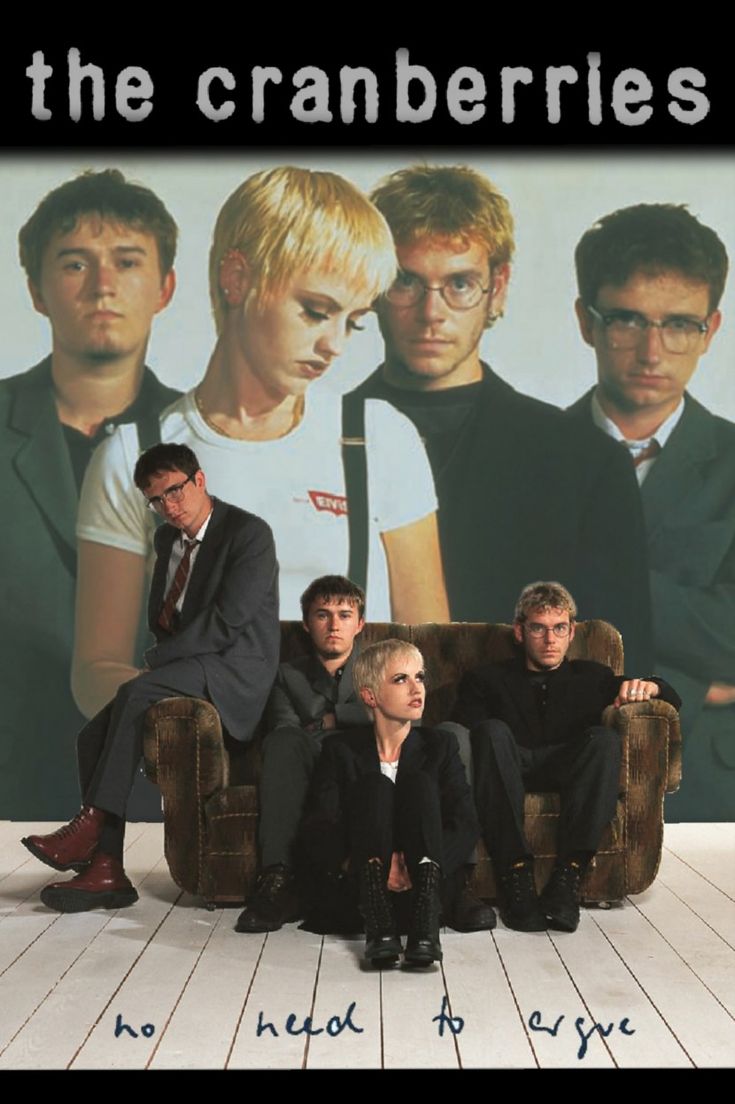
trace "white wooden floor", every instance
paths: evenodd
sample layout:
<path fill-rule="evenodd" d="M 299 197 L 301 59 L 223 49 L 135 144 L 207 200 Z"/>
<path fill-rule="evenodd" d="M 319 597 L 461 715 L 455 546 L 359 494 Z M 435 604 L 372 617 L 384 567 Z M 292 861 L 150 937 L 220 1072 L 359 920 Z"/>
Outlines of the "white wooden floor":
<path fill-rule="evenodd" d="M 378 973 L 361 969 L 362 942 L 310 935 L 292 925 L 267 937 L 235 934 L 236 911 L 208 912 L 173 886 L 163 859 L 161 826 L 131 825 L 127 837 L 126 868 L 142 897 L 131 909 L 63 916 L 45 909 L 37 893 L 53 876 L 19 844 L 20 835 L 53 827 L 0 822 L 0 1069 L 233 1068 L 707 1067 L 735 1065 L 735 824 L 668 826 L 660 875 L 650 890 L 614 909 L 585 911 L 577 934 L 496 932 L 461 935 L 448 930 L 443 937 L 444 963 L 430 971 Z"/>

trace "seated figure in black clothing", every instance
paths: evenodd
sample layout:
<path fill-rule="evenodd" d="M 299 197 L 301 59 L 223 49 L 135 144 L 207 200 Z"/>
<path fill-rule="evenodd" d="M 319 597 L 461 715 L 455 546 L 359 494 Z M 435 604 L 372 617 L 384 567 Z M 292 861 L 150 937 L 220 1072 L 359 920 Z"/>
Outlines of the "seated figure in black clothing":
<path fill-rule="evenodd" d="M 601 724 L 602 711 L 611 703 L 617 706 L 658 697 L 679 708 L 680 697 L 662 679 L 616 676 L 609 667 L 591 661 L 566 659 L 575 632 L 576 602 L 559 582 L 536 582 L 525 587 L 517 601 L 513 629 L 520 651 L 515 659 L 491 664 L 464 677 L 459 688 L 455 718 L 471 729 L 476 803 L 484 839 L 495 868 L 501 916 L 507 926 L 521 931 L 556 930 L 575 931 L 579 922 L 579 888 L 582 877 L 598 846 L 603 830 L 614 815 L 618 795 L 621 751 L 619 734 Z M 533 858 L 523 830 L 525 792 L 537 790 L 559 791 L 561 803 L 556 865 L 541 897 L 537 896 L 533 874 Z"/>
<path fill-rule="evenodd" d="M 424 668 L 422 654 L 408 642 L 390 639 L 364 649 L 354 662 L 354 684 L 373 718 L 373 724 L 326 737 L 315 772 L 301 841 L 306 859 L 313 872 L 338 874 L 346 869 L 357 890 L 366 932 L 366 958 L 375 965 L 394 965 L 402 951 L 394 908 L 395 894 L 407 889 L 413 892 L 404 959 L 408 965 L 427 966 L 443 957 L 439 938 L 441 882 L 460 871 L 469 858 L 479 834 L 473 802 L 453 733 L 411 725 L 422 717 L 425 697 Z"/>
<path fill-rule="evenodd" d="M 236 929 L 241 932 L 278 931 L 286 920 L 297 918 L 299 909 L 294 894 L 292 850 L 310 781 L 326 732 L 368 724 L 368 715 L 352 684 L 353 663 L 358 650 L 358 637 L 364 626 L 365 594 L 361 587 L 343 576 L 329 575 L 313 580 L 301 597 L 303 626 L 313 646 L 309 655 L 281 664 L 266 709 L 268 733 L 263 742 L 263 759 L 259 788 L 260 806 L 258 836 L 262 872 L 254 893 L 239 918 Z"/>

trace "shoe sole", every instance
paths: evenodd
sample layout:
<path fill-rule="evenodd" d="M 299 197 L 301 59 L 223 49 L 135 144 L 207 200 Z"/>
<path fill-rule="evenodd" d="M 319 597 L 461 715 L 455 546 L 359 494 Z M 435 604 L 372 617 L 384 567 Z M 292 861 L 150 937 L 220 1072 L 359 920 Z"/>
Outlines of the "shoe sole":
<path fill-rule="evenodd" d="M 546 918 L 548 928 L 552 930 L 572 933 L 577 930 L 579 923 L 579 916 L 574 920 L 567 920 L 547 913 Z"/>
<path fill-rule="evenodd" d="M 261 934 L 278 931 L 283 927 L 283 923 L 278 921 L 270 922 L 256 922 L 250 923 L 246 922 L 242 923 L 238 920 L 235 926 L 234 930 L 239 933 L 252 934 Z"/>
<path fill-rule="evenodd" d="M 429 954 L 424 955 L 418 954 L 411 954 L 407 952 L 404 956 L 404 964 L 411 967 L 424 968 L 430 966 L 435 962 L 440 962 L 444 959 L 441 950 L 437 956 Z"/>
<path fill-rule="evenodd" d="M 501 912 L 501 918 L 505 927 L 511 930 L 527 933 L 546 931 L 548 928 L 548 922 L 544 916 L 536 919 L 530 919 L 524 922 L 514 921 L 513 917 L 507 916 Z"/>
<path fill-rule="evenodd" d="M 22 838 L 20 841 L 33 856 L 52 869 L 62 873 L 73 871 L 77 873 L 81 873 L 90 865 L 91 859 L 75 863 L 67 864 L 60 864 L 54 861 L 34 845 L 29 838 Z"/>
<path fill-rule="evenodd" d="M 98 892 L 65 889 L 60 887 L 47 886 L 41 892 L 41 901 L 49 908 L 64 913 L 71 913 L 89 911 L 100 908 L 107 909 L 117 909 L 131 906 L 138 901 L 138 895 L 136 889 Z"/>

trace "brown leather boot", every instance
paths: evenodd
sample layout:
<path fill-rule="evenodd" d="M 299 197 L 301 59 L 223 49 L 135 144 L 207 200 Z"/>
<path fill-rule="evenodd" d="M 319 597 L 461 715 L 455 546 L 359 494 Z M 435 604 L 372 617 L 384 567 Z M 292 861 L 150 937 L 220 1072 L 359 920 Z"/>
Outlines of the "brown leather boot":
<path fill-rule="evenodd" d="M 105 823 L 105 812 L 92 806 L 84 806 L 71 821 L 54 832 L 44 835 L 33 835 L 22 839 L 23 845 L 38 859 L 54 869 L 63 872 L 70 870 L 80 871 L 88 866 L 94 854 Z"/>
<path fill-rule="evenodd" d="M 138 894 L 126 876 L 121 862 L 116 857 L 97 852 L 88 868 L 68 881 L 53 883 L 43 889 L 40 896 L 46 906 L 60 912 L 81 912 L 99 908 L 113 909 L 126 907 L 138 901 Z"/>

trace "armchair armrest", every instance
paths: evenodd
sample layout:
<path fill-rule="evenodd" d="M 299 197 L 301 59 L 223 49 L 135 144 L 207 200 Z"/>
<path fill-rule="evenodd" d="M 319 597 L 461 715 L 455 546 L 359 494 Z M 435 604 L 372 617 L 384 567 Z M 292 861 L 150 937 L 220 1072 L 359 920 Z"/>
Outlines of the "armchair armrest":
<path fill-rule="evenodd" d="M 640 893 L 652 883 L 658 870 L 663 842 L 663 793 L 677 789 L 681 776 L 681 736 L 678 713 L 670 704 L 653 699 L 647 702 L 628 704 L 618 708 L 608 706 L 603 715 L 603 723 L 621 734 L 622 752 L 620 789 L 623 796 L 626 865 L 625 880 L 627 893 Z"/>
<path fill-rule="evenodd" d="M 205 836 L 204 806 L 209 796 L 229 785 L 229 757 L 225 746 L 219 715 L 211 703 L 193 698 L 177 697 L 161 700 L 147 711 L 144 723 L 144 757 L 146 774 L 160 789 L 163 797 L 165 830 L 165 856 L 174 881 L 181 887 L 194 894 L 199 893 L 202 877 Z"/>

